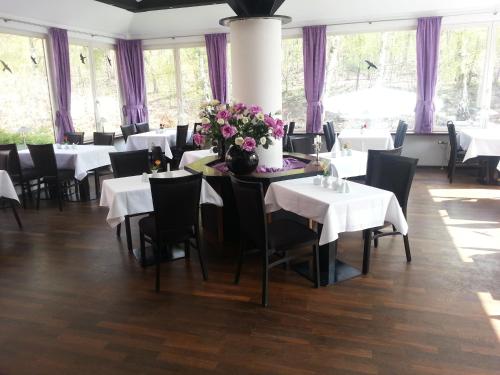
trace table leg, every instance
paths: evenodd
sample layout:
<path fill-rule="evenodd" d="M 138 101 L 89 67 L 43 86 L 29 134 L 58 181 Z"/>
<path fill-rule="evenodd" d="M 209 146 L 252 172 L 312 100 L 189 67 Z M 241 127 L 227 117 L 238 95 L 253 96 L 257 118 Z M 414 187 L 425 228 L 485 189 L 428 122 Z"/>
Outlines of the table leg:
<path fill-rule="evenodd" d="M 133 252 L 132 237 L 131 235 L 130 218 L 129 216 L 125 216 L 125 227 L 126 231 L 127 247 L 129 251 L 129 252 Z"/>
<path fill-rule="evenodd" d="M 80 181 L 79 182 L 79 189 L 80 201 L 89 201 L 90 199 L 90 188 L 89 183 L 88 176 Z"/>

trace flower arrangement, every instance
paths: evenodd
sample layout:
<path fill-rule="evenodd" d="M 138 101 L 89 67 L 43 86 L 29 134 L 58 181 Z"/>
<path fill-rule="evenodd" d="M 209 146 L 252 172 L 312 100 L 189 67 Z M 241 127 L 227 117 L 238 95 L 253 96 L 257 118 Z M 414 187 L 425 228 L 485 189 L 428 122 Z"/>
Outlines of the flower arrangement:
<path fill-rule="evenodd" d="M 69 143 L 68 136 L 65 135 L 63 138 L 63 145 L 68 145 Z"/>
<path fill-rule="evenodd" d="M 200 112 L 201 124 L 193 136 L 193 140 L 198 147 L 210 140 L 214 146 L 222 147 L 222 143 L 229 145 L 234 145 L 247 152 L 253 152 L 259 145 L 266 149 L 273 144 L 272 138 L 281 139 L 284 135 L 284 125 L 282 120 L 273 118 L 271 115 L 265 114 L 260 106 L 254 105 L 248 106 L 242 103 L 228 104 L 221 104 L 217 99 L 203 105 Z"/>
<path fill-rule="evenodd" d="M 161 160 L 155 160 L 151 168 L 151 169 L 153 172 L 157 172 L 160 169 L 161 165 Z"/>

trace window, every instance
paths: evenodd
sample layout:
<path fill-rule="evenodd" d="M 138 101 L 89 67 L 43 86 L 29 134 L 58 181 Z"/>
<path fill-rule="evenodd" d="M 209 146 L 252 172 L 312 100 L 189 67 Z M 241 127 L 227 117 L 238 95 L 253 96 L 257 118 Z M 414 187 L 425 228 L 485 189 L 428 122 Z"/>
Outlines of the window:
<path fill-rule="evenodd" d="M 0 143 L 23 143 L 24 139 L 28 143 L 50 143 L 54 141 L 53 123 L 46 63 L 44 38 L 29 37 L 5 34 L 0 34 Z"/>
<path fill-rule="evenodd" d="M 208 70 L 208 64 L 206 51 L 205 47 L 196 47 L 192 48 L 182 48 L 179 50 L 180 54 L 180 71 L 182 79 L 181 83 L 182 91 L 182 112 L 179 117 L 180 122 L 184 124 L 198 122 L 199 120 L 199 109 L 201 104 L 211 99 L 211 91 Z"/>
<path fill-rule="evenodd" d="M 496 27 L 496 49 L 495 64 L 493 74 L 492 92 L 491 99 L 491 106 L 489 114 L 489 125 L 498 126 L 500 125 L 500 27 Z"/>
<path fill-rule="evenodd" d="M 149 115 L 149 121 L 152 125 L 157 126 L 161 123 L 173 128 L 177 125 L 178 107 L 174 53 L 174 49 L 162 49 L 160 50 L 148 50 L 144 51 L 147 98 L 147 102 Z"/>
<path fill-rule="evenodd" d="M 307 104 L 305 96 L 304 85 L 302 38 L 294 38 L 292 39 L 284 39 L 282 42 L 282 105 L 283 119 L 285 122 L 296 121 L 296 129 L 305 131 Z"/>
<path fill-rule="evenodd" d="M 116 54 L 114 49 L 104 48 L 93 48 L 93 59 L 95 70 L 95 84 L 97 111 L 98 127 L 101 131 L 110 132 L 121 133 L 120 126 L 122 124 L 120 96 L 120 92 L 117 74 Z"/>
<path fill-rule="evenodd" d="M 457 126 L 479 124 L 481 101 L 481 83 L 485 66 L 484 62 L 487 42 L 488 27 L 468 27 L 456 29 L 445 29 L 441 30 L 440 49 L 436 104 L 436 126 L 445 126 L 447 120 L 453 120 Z"/>
<path fill-rule="evenodd" d="M 416 31 L 397 31 L 328 36 L 327 43 L 327 66 L 324 101 L 325 114 L 326 120 L 333 120 L 338 131 L 343 128 L 356 127 L 366 124 L 372 127 L 395 129 L 400 119 L 406 121 L 411 128 L 414 124 L 414 111 L 416 100 Z"/>

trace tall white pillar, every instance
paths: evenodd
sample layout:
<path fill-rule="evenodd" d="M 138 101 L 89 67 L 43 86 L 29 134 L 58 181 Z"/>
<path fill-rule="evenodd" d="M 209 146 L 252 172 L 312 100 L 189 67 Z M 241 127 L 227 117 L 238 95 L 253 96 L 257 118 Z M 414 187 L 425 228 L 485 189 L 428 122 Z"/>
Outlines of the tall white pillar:
<path fill-rule="evenodd" d="M 248 105 L 256 104 L 262 107 L 265 113 L 274 114 L 282 109 L 282 71 L 281 67 L 282 59 L 282 18 L 267 17 L 269 18 L 235 18 L 227 22 L 230 28 L 232 79 L 232 90 L 234 101 L 242 102 Z M 282 140 L 273 140 L 273 144 L 267 150 L 259 146 L 256 152 L 259 157 L 259 165 L 271 168 L 279 168 L 283 167 L 282 152 Z"/>

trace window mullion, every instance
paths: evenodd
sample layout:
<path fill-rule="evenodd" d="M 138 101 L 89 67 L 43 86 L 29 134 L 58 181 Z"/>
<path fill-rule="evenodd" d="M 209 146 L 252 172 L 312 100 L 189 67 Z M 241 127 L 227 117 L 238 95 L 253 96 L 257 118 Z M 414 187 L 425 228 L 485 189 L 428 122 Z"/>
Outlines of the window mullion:
<path fill-rule="evenodd" d="M 94 110 L 95 126 L 96 131 L 102 131 L 102 127 L 99 118 L 99 108 L 97 100 L 96 87 L 95 67 L 94 54 L 94 50 L 92 44 L 89 44 L 88 47 L 89 59 L 88 57 L 89 62 L 91 89 L 93 101 Z"/>
<path fill-rule="evenodd" d="M 492 22 L 489 27 L 488 31 L 488 35 L 485 60 L 484 65 L 484 74 L 482 75 L 482 79 L 480 87 L 480 106 L 481 110 L 480 125 L 482 127 L 486 127 L 489 121 L 489 118 L 491 106 L 493 78 L 493 72 L 495 63 L 496 49 L 496 25 Z"/>
<path fill-rule="evenodd" d="M 177 120 L 179 121 L 181 117 L 184 112 L 182 96 L 182 75 L 181 68 L 180 53 L 180 49 L 175 47 L 174 52 L 174 59 L 175 69 L 176 81 L 177 99 L 178 107 Z"/>

